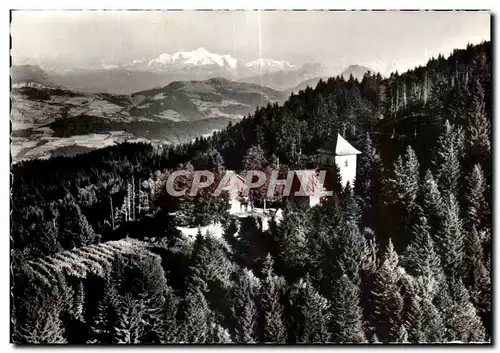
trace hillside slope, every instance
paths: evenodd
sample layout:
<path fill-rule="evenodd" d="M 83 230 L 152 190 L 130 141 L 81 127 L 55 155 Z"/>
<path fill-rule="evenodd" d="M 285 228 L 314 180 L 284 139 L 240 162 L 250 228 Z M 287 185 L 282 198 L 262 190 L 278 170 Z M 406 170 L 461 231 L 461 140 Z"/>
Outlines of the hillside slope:
<path fill-rule="evenodd" d="M 131 95 L 94 94 L 77 92 L 57 87 L 49 82 L 49 78 L 41 70 L 21 70 L 14 81 L 11 94 L 12 106 L 11 113 L 12 135 L 11 150 L 13 160 L 37 158 L 47 158 L 55 154 L 73 154 L 125 141 L 146 140 L 156 143 L 177 143 L 188 142 L 199 136 L 210 134 L 215 130 L 221 130 L 232 120 L 238 120 L 253 112 L 257 106 L 263 106 L 270 102 L 283 101 L 284 94 L 258 85 L 234 82 L 220 78 L 203 81 L 174 82 L 164 87 L 135 93 Z"/>

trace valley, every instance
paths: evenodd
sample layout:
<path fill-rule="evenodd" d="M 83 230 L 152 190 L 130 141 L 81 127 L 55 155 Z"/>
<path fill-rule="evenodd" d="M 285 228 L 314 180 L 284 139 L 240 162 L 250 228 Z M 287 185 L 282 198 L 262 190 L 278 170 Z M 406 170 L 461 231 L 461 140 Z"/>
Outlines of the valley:
<path fill-rule="evenodd" d="M 13 162 L 27 159 L 40 158 L 45 159 L 57 155 L 71 155 L 124 142 L 148 141 L 154 144 L 175 144 L 188 142 L 200 136 L 207 136 L 226 127 L 229 122 L 237 122 L 254 111 L 257 106 L 264 106 L 269 103 L 280 102 L 286 98 L 284 93 L 253 84 L 235 82 L 220 78 L 216 78 L 200 81 L 173 82 L 163 87 L 137 92 L 131 95 L 100 93 L 84 93 L 70 90 L 51 84 L 47 75 L 40 75 L 41 70 L 31 69 L 21 77 L 26 81 L 14 82 L 11 94 L 11 153 Z"/>

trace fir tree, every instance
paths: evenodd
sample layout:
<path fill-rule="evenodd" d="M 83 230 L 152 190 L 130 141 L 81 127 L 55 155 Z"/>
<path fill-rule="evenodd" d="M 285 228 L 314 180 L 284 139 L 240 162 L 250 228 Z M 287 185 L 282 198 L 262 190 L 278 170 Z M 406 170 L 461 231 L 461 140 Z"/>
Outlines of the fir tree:
<path fill-rule="evenodd" d="M 88 344 L 108 344 L 112 342 L 111 338 L 113 334 L 112 329 L 113 327 L 111 322 L 111 305 L 112 301 L 111 296 L 116 293 L 109 291 L 98 301 L 96 311 L 89 329 L 89 337 L 87 341 Z"/>
<path fill-rule="evenodd" d="M 421 203 L 421 207 L 426 217 L 430 227 L 430 231 L 431 235 L 436 235 L 441 226 L 444 211 L 444 207 L 441 193 L 431 171 L 427 170 L 420 187 Z"/>
<path fill-rule="evenodd" d="M 338 343 L 360 343 L 365 342 L 364 332 L 362 326 L 362 312 L 359 305 L 360 301 L 359 289 L 346 275 L 342 275 L 335 284 L 335 288 L 331 306 L 331 319 L 332 341 Z"/>
<path fill-rule="evenodd" d="M 446 121 L 445 123 L 444 130 L 438 139 L 438 146 L 437 157 L 435 161 L 435 168 L 437 172 L 437 178 L 443 194 L 458 193 L 458 185 L 461 175 L 461 171 L 460 160 L 462 155 L 464 135 L 460 126 L 455 126 Z"/>
<path fill-rule="evenodd" d="M 491 283 L 489 271 L 484 264 L 484 258 L 482 246 L 478 234 L 474 226 L 471 231 L 467 233 L 464 262 L 464 268 L 463 277 L 470 290 L 471 300 L 474 305 L 480 314 L 484 315 L 490 311 L 491 301 Z"/>
<path fill-rule="evenodd" d="M 249 276 L 246 271 L 239 271 L 237 278 L 237 282 L 233 290 L 233 294 L 232 313 L 235 326 L 233 334 L 235 342 L 242 343 L 252 343 L 256 342 L 256 334 L 257 317 L 258 315 L 256 306 L 254 300 L 254 295 Z"/>
<path fill-rule="evenodd" d="M 18 327 L 17 335 L 23 338 L 18 343 L 39 344 L 66 344 L 67 340 L 65 336 L 62 320 L 60 319 L 58 311 L 44 312 L 41 310 L 39 316 L 31 321 L 27 321 L 26 324 Z"/>
<path fill-rule="evenodd" d="M 200 290 L 192 289 L 187 294 L 181 309 L 182 318 L 181 325 L 179 329 L 179 342 L 190 343 L 203 343 L 207 342 L 210 328 L 209 323 L 210 310 L 204 296 L 203 295 Z"/>
<path fill-rule="evenodd" d="M 420 335 L 425 343 L 438 343 L 443 342 L 443 336 L 446 329 L 442 320 L 441 315 L 435 306 L 431 301 L 426 298 L 423 298 L 420 303 L 421 319 L 420 329 L 421 331 Z"/>
<path fill-rule="evenodd" d="M 465 193 L 465 197 L 467 206 L 466 211 L 466 225 L 469 230 L 474 227 L 478 230 L 482 229 L 484 220 L 487 219 L 487 215 L 489 211 L 487 206 L 488 206 L 484 197 L 486 186 L 486 181 L 482 169 L 478 163 L 473 168 L 471 175 L 467 179 L 467 187 Z"/>
<path fill-rule="evenodd" d="M 442 227 L 438 235 L 438 239 L 437 243 L 442 265 L 447 276 L 451 277 L 459 275 L 461 269 L 463 264 L 464 248 L 464 237 L 460 215 L 459 205 L 453 194 L 449 194 L 446 198 L 445 203 L 445 213 Z"/>
<path fill-rule="evenodd" d="M 385 254 L 385 259 L 380 268 L 375 279 L 373 295 L 374 295 L 375 313 L 375 322 L 377 323 L 376 332 L 378 337 L 384 342 L 396 342 L 399 337 L 401 321 L 401 316 L 403 308 L 403 299 L 399 291 L 398 279 L 399 280 L 398 256 L 393 247 L 390 241 Z"/>
<path fill-rule="evenodd" d="M 331 318 L 330 309 L 330 305 L 327 299 L 323 297 L 315 290 L 306 276 L 306 280 L 300 280 L 298 285 L 300 301 L 299 308 L 301 315 L 301 320 L 300 335 L 298 338 L 298 342 L 305 343 L 325 343 L 330 341 L 329 323 Z"/>
<path fill-rule="evenodd" d="M 468 292 L 460 279 L 452 279 L 450 282 L 450 289 L 452 304 L 447 310 L 447 314 L 444 322 L 447 329 L 447 333 L 448 339 L 452 341 L 469 342 L 483 342 L 485 338 L 484 328 L 479 317 L 478 318 L 477 312 L 470 300 Z"/>
<path fill-rule="evenodd" d="M 367 245 L 365 249 L 365 253 L 364 260 L 362 264 L 361 279 L 361 306 L 363 310 L 363 317 L 367 335 L 369 338 L 374 332 L 374 327 L 376 326 L 374 310 L 375 310 L 374 297 L 373 293 L 376 276 L 378 269 L 378 251 L 376 242 L 374 238 L 372 238 L 367 241 Z"/>
<path fill-rule="evenodd" d="M 76 286 L 72 311 L 72 315 L 75 320 L 84 321 L 84 317 L 85 317 L 84 313 L 85 295 L 84 286 L 82 281 L 78 281 Z"/>
<path fill-rule="evenodd" d="M 287 338 L 287 333 L 284 321 L 283 308 L 279 300 L 279 293 L 277 285 L 277 280 L 273 270 L 273 261 L 269 253 L 265 260 L 263 272 L 264 277 L 262 283 L 261 292 L 260 296 L 264 319 L 264 342 L 272 343 L 285 343 Z"/>
<path fill-rule="evenodd" d="M 391 200 L 397 205 L 405 209 L 409 213 L 413 210 L 418 192 L 419 180 L 419 163 L 413 149 L 409 146 L 408 146 L 404 155 L 398 158 L 394 165 L 393 175 L 389 179 L 387 185 Z"/>
<path fill-rule="evenodd" d="M 152 329 L 155 338 L 162 344 L 175 343 L 178 341 L 178 329 L 177 316 L 178 312 L 179 300 L 175 295 L 172 288 L 168 287 L 165 292 L 165 296 L 164 305 L 160 313 L 159 320 L 156 321 Z"/>
<path fill-rule="evenodd" d="M 113 342 L 119 344 L 137 344 L 141 343 L 140 339 L 143 333 L 144 326 L 143 315 L 145 309 L 144 302 L 133 298 L 132 295 L 128 294 L 119 299 L 117 303 L 117 315 L 114 327 Z"/>
<path fill-rule="evenodd" d="M 488 156 L 491 151 L 491 134 L 490 123 L 487 115 L 484 89 L 478 79 L 474 79 L 471 84 L 471 97 L 469 107 L 467 114 L 466 134 L 467 138 L 467 146 L 470 158 L 473 163 L 484 163 L 488 160 Z"/>
<path fill-rule="evenodd" d="M 365 242 L 356 224 L 348 223 L 341 227 L 339 238 L 339 255 L 338 259 L 340 272 L 345 273 L 354 284 L 359 284 L 359 272 L 365 253 Z"/>
<path fill-rule="evenodd" d="M 355 181 L 355 191 L 362 201 L 363 217 L 363 221 L 365 225 L 372 228 L 376 227 L 377 215 L 377 208 L 380 201 L 380 196 L 379 194 L 381 187 L 383 171 L 383 166 L 381 158 L 379 154 L 373 145 L 372 141 L 369 134 L 366 134 L 363 146 L 363 153 L 357 158 L 359 158 L 357 170 L 357 175 Z"/>
<path fill-rule="evenodd" d="M 437 278 L 440 273 L 441 264 L 438 256 L 434 248 L 434 243 L 430 231 L 430 227 L 425 216 L 420 216 L 414 226 L 412 234 L 412 240 L 406 251 L 404 258 L 405 268 L 415 276 L 421 276 L 425 278 L 433 277 Z"/>

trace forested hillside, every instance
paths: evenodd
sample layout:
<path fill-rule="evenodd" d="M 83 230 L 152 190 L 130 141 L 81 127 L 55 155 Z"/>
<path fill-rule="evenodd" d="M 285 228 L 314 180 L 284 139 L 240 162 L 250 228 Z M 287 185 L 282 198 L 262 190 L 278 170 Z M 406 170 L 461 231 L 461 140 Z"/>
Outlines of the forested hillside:
<path fill-rule="evenodd" d="M 290 96 L 286 104 L 261 106 L 250 116 L 207 139 L 173 147 L 156 147 L 146 144 L 122 144 L 70 158 L 64 157 L 18 163 L 12 166 L 11 230 L 12 282 L 12 340 L 19 343 L 252 343 L 264 342 L 287 343 L 489 342 L 492 334 L 491 298 L 492 174 L 492 58 L 490 41 L 430 60 L 426 66 L 385 79 L 378 75 L 366 74 L 361 81 L 334 77 Z M 283 220 L 271 222 L 266 229 L 255 218 L 231 218 L 225 198 L 199 197 L 164 200 L 165 175 L 177 169 L 242 170 L 278 166 L 282 171 L 315 167 L 315 152 L 337 131 L 359 150 L 356 184 L 345 189 L 336 188 L 334 197 L 311 209 L 287 199 L 274 202 L 283 209 Z M 175 228 L 179 225 L 199 226 L 222 220 L 226 227 L 223 237 L 199 233 L 195 239 L 186 239 Z"/>

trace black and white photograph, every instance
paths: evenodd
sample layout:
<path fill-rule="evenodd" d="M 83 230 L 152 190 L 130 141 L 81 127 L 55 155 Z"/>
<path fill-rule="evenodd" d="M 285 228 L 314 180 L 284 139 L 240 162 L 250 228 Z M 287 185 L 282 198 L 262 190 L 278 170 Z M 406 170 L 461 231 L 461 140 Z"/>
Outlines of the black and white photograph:
<path fill-rule="evenodd" d="M 492 281 L 493 235 L 493 78 L 492 12 L 487 10 L 408 11 L 286 10 L 10 10 L 10 343 L 14 345 L 285 345 L 493 345 Z"/>

